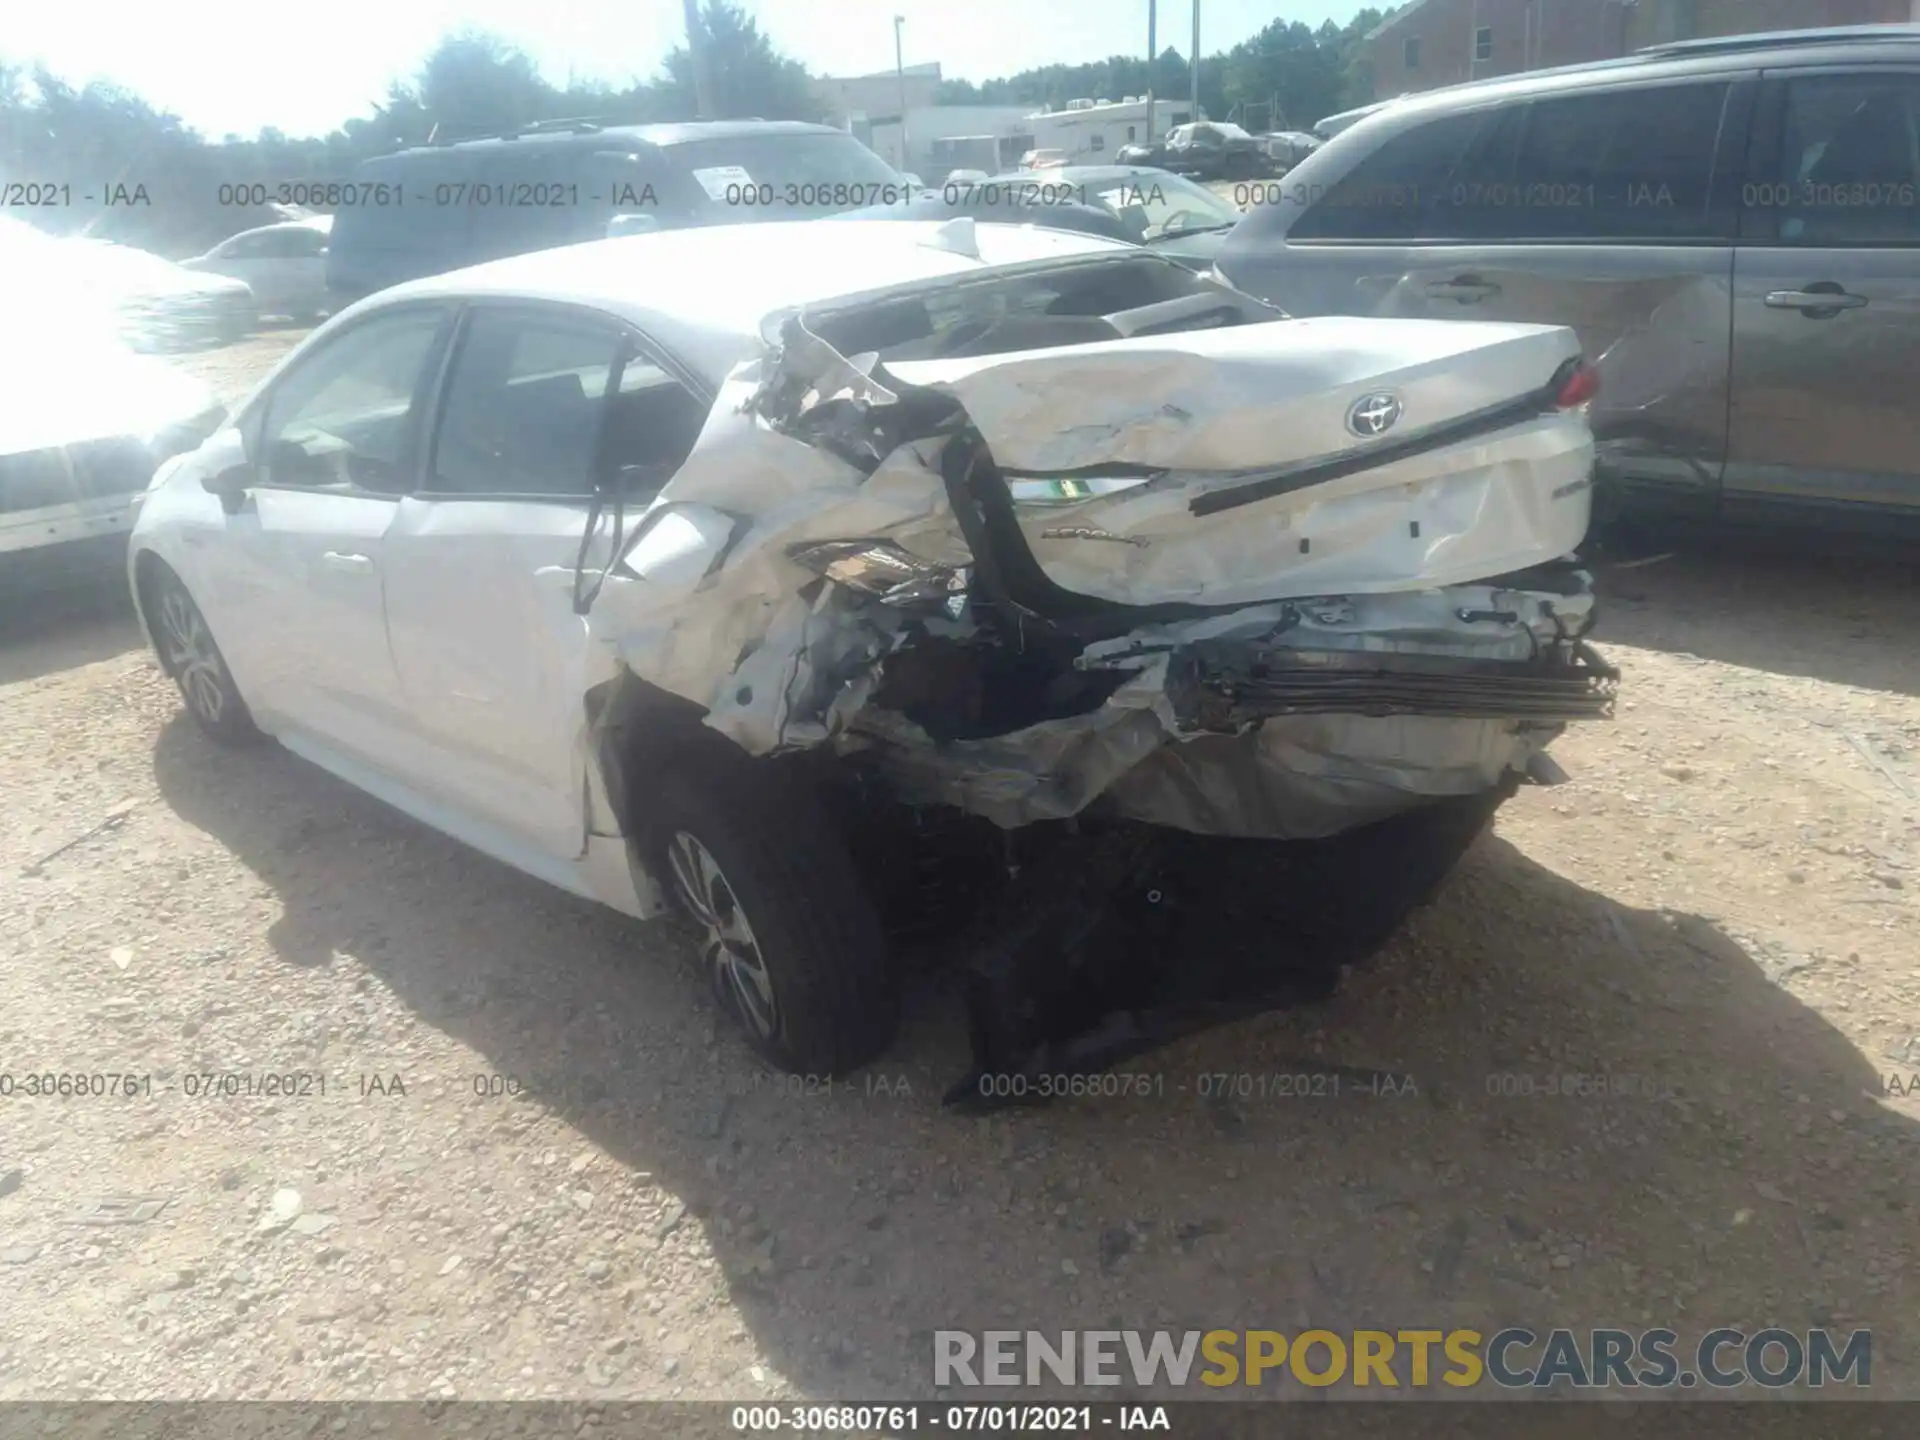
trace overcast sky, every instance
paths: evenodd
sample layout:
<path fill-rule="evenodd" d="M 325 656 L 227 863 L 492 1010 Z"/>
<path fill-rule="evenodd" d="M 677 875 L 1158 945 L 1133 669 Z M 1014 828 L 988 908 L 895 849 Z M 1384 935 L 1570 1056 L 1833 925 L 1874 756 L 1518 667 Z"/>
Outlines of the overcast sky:
<path fill-rule="evenodd" d="M 113 0 L 15 0 L 0 31 L 0 58 L 16 63 L 40 61 L 71 83 L 104 80 L 122 84 L 213 138 L 275 126 L 291 135 L 324 133 L 384 95 L 391 81 L 411 75 L 439 37 L 467 25 L 497 33 L 531 54 L 550 80 L 649 78 L 683 31 L 683 0 L 320 0 L 316 5 L 270 0 L 172 0 L 160 6 Z M 947 77 L 981 80 L 1052 62 L 1079 63 L 1146 49 L 1147 0 L 745 0 L 744 6 L 781 49 L 817 73 L 858 74 L 893 68 L 893 15 L 904 15 L 905 63 L 940 62 Z M 1281 16 L 1315 25 L 1330 17 L 1343 22 L 1363 6 L 1353 0 L 1206 0 L 1202 13 L 1202 53 L 1227 48 Z M 1158 44 L 1188 50 L 1193 13 L 1186 0 L 1161 0 Z"/>

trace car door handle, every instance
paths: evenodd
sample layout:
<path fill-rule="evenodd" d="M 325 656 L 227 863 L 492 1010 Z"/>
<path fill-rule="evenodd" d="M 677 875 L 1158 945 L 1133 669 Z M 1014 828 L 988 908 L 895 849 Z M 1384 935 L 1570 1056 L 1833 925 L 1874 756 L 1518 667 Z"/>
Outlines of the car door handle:
<path fill-rule="evenodd" d="M 322 563 L 329 568 L 347 571 L 361 572 L 369 570 L 374 566 L 371 556 L 354 552 L 341 552 L 329 550 L 322 554 Z"/>
<path fill-rule="evenodd" d="M 1846 292 L 1835 284 L 1831 290 L 1813 289 L 1769 292 L 1765 297 L 1764 303 L 1768 308 L 1798 310 L 1810 318 L 1828 318 L 1842 311 L 1865 307 L 1869 302 L 1867 297 Z"/>
<path fill-rule="evenodd" d="M 1472 303 L 1501 294 L 1501 286 L 1485 282 L 1474 276 L 1463 276 L 1449 281 L 1430 283 L 1425 289 L 1429 297 L 1439 299 L 1452 299 L 1463 304 Z"/>

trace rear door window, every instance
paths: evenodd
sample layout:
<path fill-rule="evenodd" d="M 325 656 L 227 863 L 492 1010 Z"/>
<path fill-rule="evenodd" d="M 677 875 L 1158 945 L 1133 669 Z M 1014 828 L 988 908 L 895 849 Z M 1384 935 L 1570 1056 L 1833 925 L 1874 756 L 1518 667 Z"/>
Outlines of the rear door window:
<path fill-rule="evenodd" d="M 464 201 L 476 167 L 470 154 L 454 150 L 381 158 L 366 163 L 353 175 L 357 186 L 376 187 L 367 203 L 341 207 L 334 217 L 331 249 L 350 252 L 364 248 L 394 250 L 431 250 L 457 256 L 464 248 L 472 210 Z"/>
<path fill-rule="evenodd" d="M 534 143 L 523 150 L 513 149 L 489 155 L 463 200 L 473 211 L 475 226 L 474 254 L 476 260 L 505 257 L 595 237 L 597 212 L 582 182 L 584 151 L 556 145 Z"/>
<path fill-rule="evenodd" d="M 626 342 L 618 325 L 566 315 L 484 307 L 473 313 L 457 347 L 438 423 L 429 488 L 436 495 L 539 495 L 586 497 L 594 491 L 595 457 L 607 386 Z"/>
<path fill-rule="evenodd" d="M 664 229 L 693 223 L 711 205 L 705 191 L 654 149 L 637 151 L 595 151 L 582 156 L 580 181 L 583 195 L 592 208 L 594 235 L 604 234 L 608 223 L 620 215 L 653 216 Z"/>
<path fill-rule="evenodd" d="M 1474 239 L 1672 242 L 1716 238 L 1720 230 L 1712 209 L 1715 160 L 1731 85 L 1724 82 L 1597 91 L 1533 102 L 1527 106 L 1511 172 L 1464 176 L 1448 198 L 1458 234 Z"/>
<path fill-rule="evenodd" d="M 1834 247 L 1920 244 L 1920 74 L 1894 72 L 1808 75 L 1785 81 L 1777 157 L 1769 170 L 1750 175 L 1742 193 L 1750 230 L 1780 245 Z"/>
<path fill-rule="evenodd" d="M 770 131 L 683 141 L 665 150 L 669 163 L 693 179 L 728 220 L 795 219 L 862 208 L 903 199 L 904 183 L 886 162 L 850 134 L 834 132 L 792 132 Z"/>
<path fill-rule="evenodd" d="M 234 237 L 220 246 L 216 252 L 218 258 L 230 260 L 249 260 L 269 258 L 277 253 L 274 248 L 274 232 L 264 231 Z"/>
<path fill-rule="evenodd" d="M 1625 241 L 1677 243 L 1730 236 L 1731 227 L 1714 210 L 1715 161 L 1732 85 L 1719 82 L 1590 91 L 1442 118 L 1390 141 L 1320 197 L 1292 228 L 1289 238 L 1436 242 Z"/>
<path fill-rule="evenodd" d="M 601 480 L 620 475 L 629 497 L 651 497 L 685 460 L 707 419 L 708 403 L 642 351 L 642 343 L 616 323 L 563 311 L 518 307 L 484 307 L 473 312 L 455 355 L 437 428 L 429 489 L 435 496 L 586 498 Z"/>
<path fill-rule="evenodd" d="M 1305 182 L 1279 182 L 1282 196 L 1301 190 L 1299 197 L 1309 207 L 1290 228 L 1289 239 L 1390 242 L 1422 238 L 1431 228 L 1426 216 L 1452 182 L 1471 145 L 1491 118 L 1492 112 L 1478 111 L 1438 118 L 1390 139 L 1340 179 L 1324 187 Z"/>
<path fill-rule="evenodd" d="M 326 248 L 327 237 L 324 232 L 309 228 L 296 228 L 274 233 L 274 247 L 271 253 L 276 258 L 311 258 L 322 254 Z"/>

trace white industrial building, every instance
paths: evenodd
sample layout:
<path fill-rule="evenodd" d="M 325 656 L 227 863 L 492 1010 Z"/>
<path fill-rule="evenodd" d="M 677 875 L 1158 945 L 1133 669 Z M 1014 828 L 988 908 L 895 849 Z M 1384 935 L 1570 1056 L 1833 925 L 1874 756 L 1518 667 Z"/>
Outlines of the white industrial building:
<path fill-rule="evenodd" d="M 922 106 L 908 109 L 904 147 L 897 118 L 869 119 L 864 135 L 857 123 L 849 127 L 896 169 L 917 174 L 929 184 L 938 184 L 955 169 L 977 169 L 992 174 L 1017 168 L 1020 158 L 1035 145 L 1024 106 Z"/>
<path fill-rule="evenodd" d="M 1172 128 L 1194 119 L 1193 108 L 1188 101 L 1159 100 L 1149 101 L 1142 97 L 1125 97 L 1117 102 L 1092 99 L 1070 100 L 1063 108 L 1028 115 L 1025 121 L 1036 149 L 1061 151 L 1072 164 L 1095 164 L 1111 162 L 1117 149 L 1129 143 L 1148 143 L 1150 115 L 1152 137 L 1163 139 Z"/>
<path fill-rule="evenodd" d="M 1145 142 L 1149 132 L 1149 102 L 1140 97 L 1071 100 L 1062 109 L 1033 112 L 1025 105 L 942 105 L 934 102 L 942 79 L 938 62 L 868 75 L 817 78 L 814 89 L 839 123 L 898 170 L 919 175 L 926 183 L 938 185 L 953 170 L 979 170 L 993 175 L 1014 170 L 1028 150 L 1060 149 L 1073 164 L 1110 161 L 1121 145 Z M 1195 118 L 1187 101 L 1151 101 L 1152 136 L 1164 137 L 1171 128 Z"/>
<path fill-rule="evenodd" d="M 816 79 L 816 92 L 831 109 L 835 120 L 898 170 L 915 174 L 935 185 L 954 169 L 1012 170 L 1033 144 L 1024 105 L 941 105 L 934 102 L 941 79 L 940 65 L 936 62 L 868 75 Z"/>

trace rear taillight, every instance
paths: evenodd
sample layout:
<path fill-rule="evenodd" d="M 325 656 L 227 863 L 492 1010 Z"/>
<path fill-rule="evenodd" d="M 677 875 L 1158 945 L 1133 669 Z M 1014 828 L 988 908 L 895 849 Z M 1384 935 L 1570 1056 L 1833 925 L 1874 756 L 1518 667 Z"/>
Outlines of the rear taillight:
<path fill-rule="evenodd" d="M 1573 409 L 1590 403 L 1599 394 L 1600 382 L 1597 370 L 1582 360 L 1575 360 L 1560 374 L 1556 375 L 1555 405 L 1561 409 Z"/>

